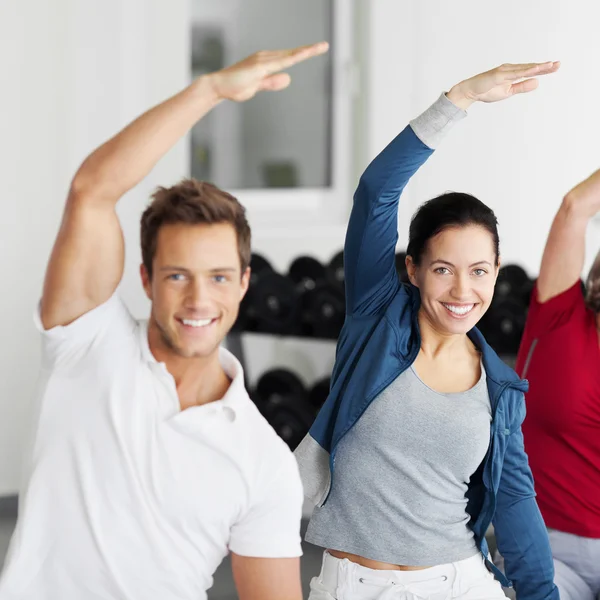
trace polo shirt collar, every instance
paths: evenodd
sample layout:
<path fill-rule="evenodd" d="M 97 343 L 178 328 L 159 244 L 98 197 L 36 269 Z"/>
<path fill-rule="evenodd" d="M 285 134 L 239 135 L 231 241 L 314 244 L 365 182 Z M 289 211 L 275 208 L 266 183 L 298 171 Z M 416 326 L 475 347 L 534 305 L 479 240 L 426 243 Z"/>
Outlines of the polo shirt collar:
<path fill-rule="evenodd" d="M 219 347 L 219 360 L 225 372 L 231 380 L 231 384 L 222 399 L 216 401 L 224 407 L 232 410 L 235 417 L 237 413 L 244 404 L 251 401 L 245 386 L 245 380 L 243 368 L 238 359 L 228 350 L 222 346 Z M 139 327 L 140 345 L 143 359 L 151 365 L 160 366 L 167 372 L 166 366 L 163 362 L 158 362 L 150 350 L 148 338 L 148 320 L 138 320 Z"/>

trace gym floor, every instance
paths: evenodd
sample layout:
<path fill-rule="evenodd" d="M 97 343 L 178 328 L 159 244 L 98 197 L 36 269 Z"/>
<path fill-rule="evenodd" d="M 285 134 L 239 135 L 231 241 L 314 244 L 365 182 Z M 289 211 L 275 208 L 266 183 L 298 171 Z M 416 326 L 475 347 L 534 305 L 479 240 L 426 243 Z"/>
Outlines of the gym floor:
<path fill-rule="evenodd" d="M 237 597 L 231 573 L 229 561 L 227 558 L 219 568 L 215 574 L 214 579 L 214 585 L 208 593 L 208 600 L 237 600 Z M 304 593 L 304 597 L 308 598 L 310 579 L 320 572 L 322 556 L 322 550 L 314 546 L 305 543 L 303 547 L 304 554 L 301 560 L 302 579 Z M 0 570 L 1 570 L 10 539 L 15 525 L 15 517 L 0 516 Z M 307 524 L 303 523 L 303 530 Z"/>

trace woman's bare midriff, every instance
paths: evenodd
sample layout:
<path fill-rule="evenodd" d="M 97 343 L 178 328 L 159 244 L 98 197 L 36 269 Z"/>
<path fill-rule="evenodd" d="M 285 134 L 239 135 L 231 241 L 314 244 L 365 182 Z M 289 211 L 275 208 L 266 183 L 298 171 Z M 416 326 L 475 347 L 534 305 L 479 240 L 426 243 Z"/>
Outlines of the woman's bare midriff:
<path fill-rule="evenodd" d="M 369 559 L 356 555 L 344 552 L 329 549 L 327 552 L 332 556 L 339 559 L 347 559 L 352 562 L 373 570 L 389 570 L 410 571 L 414 571 L 426 569 L 431 567 L 418 567 L 385 563 Z"/>

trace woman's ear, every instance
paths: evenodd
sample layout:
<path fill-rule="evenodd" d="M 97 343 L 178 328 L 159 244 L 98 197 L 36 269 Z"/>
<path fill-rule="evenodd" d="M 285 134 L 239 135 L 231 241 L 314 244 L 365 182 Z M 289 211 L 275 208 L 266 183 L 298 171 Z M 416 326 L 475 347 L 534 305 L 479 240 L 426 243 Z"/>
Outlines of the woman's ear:
<path fill-rule="evenodd" d="M 416 277 L 417 267 L 414 262 L 411 255 L 407 255 L 405 259 L 405 264 L 410 283 L 415 286 L 419 288 Z"/>

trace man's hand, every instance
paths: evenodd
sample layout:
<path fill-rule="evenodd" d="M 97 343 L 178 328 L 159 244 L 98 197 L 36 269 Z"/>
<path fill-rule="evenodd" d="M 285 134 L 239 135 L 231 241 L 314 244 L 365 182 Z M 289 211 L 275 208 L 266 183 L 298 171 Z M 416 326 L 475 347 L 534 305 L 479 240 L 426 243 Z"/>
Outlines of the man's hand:
<path fill-rule="evenodd" d="M 285 89 L 290 84 L 291 78 L 287 73 L 280 72 L 298 63 L 327 52 L 329 47 L 328 43 L 323 42 L 287 50 L 267 51 L 260 51 L 233 65 L 213 73 L 208 76 L 213 90 L 219 101 L 226 99 L 241 102 L 251 99 L 260 91 L 277 91 Z"/>
<path fill-rule="evenodd" d="M 539 86 L 536 77 L 556 72 L 560 66 L 560 61 L 550 62 L 543 63 L 515 64 L 505 64 L 486 72 L 477 75 L 461 82 L 455 86 L 448 92 L 447 97 L 456 105 L 464 109 L 468 108 L 472 103 L 477 101 L 489 103 L 506 99 L 516 94 L 529 92 L 534 90 Z"/>

